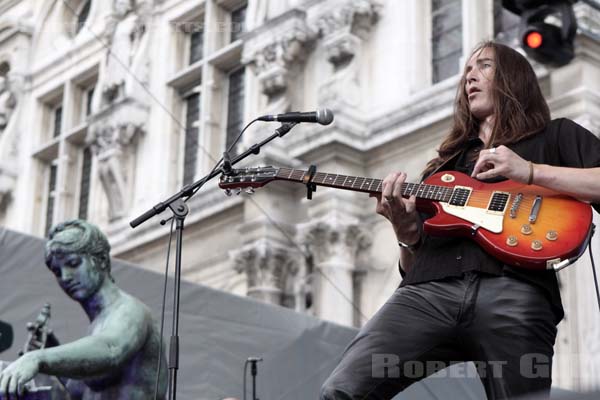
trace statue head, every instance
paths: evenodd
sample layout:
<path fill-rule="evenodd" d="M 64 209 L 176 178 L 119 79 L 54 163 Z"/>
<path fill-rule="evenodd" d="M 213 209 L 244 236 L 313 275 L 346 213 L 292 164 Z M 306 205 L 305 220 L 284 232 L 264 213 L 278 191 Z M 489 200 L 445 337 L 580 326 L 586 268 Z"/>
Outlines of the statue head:
<path fill-rule="evenodd" d="M 135 7 L 135 3 L 134 0 L 114 0 L 113 3 L 113 10 L 116 15 L 121 18 L 122 18 L 126 16 L 128 12 L 133 11 Z"/>
<path fill-rule="evenodd" d="M 54 226 L 50 231 L 45 250 L 45 258 L 47 267 L 54 273 L 59 284 L 66 294 L 78 301 L 83 301 L 94 295 L 100 288 L 107 278 L 111 280 L 110 246 L 106 237 L 97 227 L 82 220 L 77 219 L 60 223 Z"/>

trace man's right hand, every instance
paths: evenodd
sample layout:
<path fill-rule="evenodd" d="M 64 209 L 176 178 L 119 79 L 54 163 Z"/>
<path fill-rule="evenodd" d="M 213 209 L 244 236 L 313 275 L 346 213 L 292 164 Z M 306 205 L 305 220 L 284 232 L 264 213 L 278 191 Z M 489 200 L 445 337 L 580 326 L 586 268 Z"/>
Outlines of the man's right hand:
<path fill-rule="evenodd" d="M 419 241 L 418 216 L 416 209 L 416 198 L 414 195 L 405 200 L 401 193 L 401 188 L 407 177 L 407 174 L 402 172 L 397 172 L 387 175 L 383 182 L 382 195 L 374 194 L 370 196 L 377 198 L 376 212 L 390 221 L 398 240 L 404 243 L 413 244 Z"/>

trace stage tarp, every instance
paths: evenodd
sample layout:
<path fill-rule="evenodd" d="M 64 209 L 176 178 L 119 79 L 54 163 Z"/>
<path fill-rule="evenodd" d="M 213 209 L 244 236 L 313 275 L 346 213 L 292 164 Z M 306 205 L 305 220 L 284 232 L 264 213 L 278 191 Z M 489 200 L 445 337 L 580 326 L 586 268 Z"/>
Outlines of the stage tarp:
<path fill-rule="evenodd" d="M 356 333 L 355 329 L 340 326 L 297 313 L 285 308 L 269 305 L 188 282 L 182 282 L 181 293 L 180 342 L 181 346 L 180 367 L 178 378 L 178 398 L 188 400 L 216 400 L 230 396 L 242 398 L 242 381 L 244 361 L 250 356 L 260 356 L 265 360 L 259 364 L 257 392 L 261 400 L 289 399 L 294 400 L 317 399 L 319 388 L 338 362 L 343 350 Z M 27 337 L 26 322 L 34 320 L 45 302 L 52 303 L 51 327 L 62 344 L 86 335 L 88 320 L 79 305 L 64 294 L 44 264 L 43 240 L 0 228 L 0 319 L 12 324 L 15 332 L 15 341 L 12 348 L 0 354 L 2 360 L 14 360 Z M 484 399 L 485 395 L 478 378 L 453 378 L 454 372 L 447 370 L 440 373 L 446 377 L 431 377 L 410 387 L 395 399 Z M 160 316 L 163 280 L 161 275 L 118 260 L 113 260 L 113 275 L 118 285 L 151 307 L 158 322 Z M 168 290 L 165 338 L 170 337 L 171 306 L 172 290 Z M 463 366 L 453 366 L 464 371 Z M 248 377 L 248 389 L 251 381 Z"/>

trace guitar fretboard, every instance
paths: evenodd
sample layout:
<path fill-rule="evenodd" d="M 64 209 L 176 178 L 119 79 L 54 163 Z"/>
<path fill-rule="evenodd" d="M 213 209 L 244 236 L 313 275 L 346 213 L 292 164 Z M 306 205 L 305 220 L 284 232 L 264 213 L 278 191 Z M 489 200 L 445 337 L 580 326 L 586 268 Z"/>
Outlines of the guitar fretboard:
<path fill-rule="evenodd" d="M 341 189 L 370 193 L 381 193 L 383 188 L 383 180 L 379 179 L 333 174 L 320 172 L 316 172 L 311 182 L 317 185 Z M 431 200 L 447 202 L 451 200 L 454 191 L 453 187 L 412 183 L 404 183 L 401 188 L 402 196 L 407 197 L 414 195 L 419 198 L 423 198 Z M 280 168 L 277 174 L 278 179 L 300 182 L 304 182 L 308 172 L 305 170 L 300 170 L 288 168 Z"/>

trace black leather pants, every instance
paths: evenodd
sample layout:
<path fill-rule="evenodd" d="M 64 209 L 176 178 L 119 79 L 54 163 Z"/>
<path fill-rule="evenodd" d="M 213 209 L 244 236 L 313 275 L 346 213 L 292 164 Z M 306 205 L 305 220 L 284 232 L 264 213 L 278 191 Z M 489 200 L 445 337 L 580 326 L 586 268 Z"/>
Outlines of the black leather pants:
<path fill-rule="evenodd" d="M 408 286 L 397 289 L 390 299 L 362 329 L 346 350 L 340 363 L 322 387 L 321 400 L 374 399 L 389 399 L 413 383 L 456 362 L 473 361 L 489 399 L 504 399 L 535 392 L 549 392 L 551 381 L 551 363 L 557 330 L 554 322 L 554 315 L 549 302 L 541 288 L 509 276 L 493 276 L 469 272 L 460 277 Z"/>

